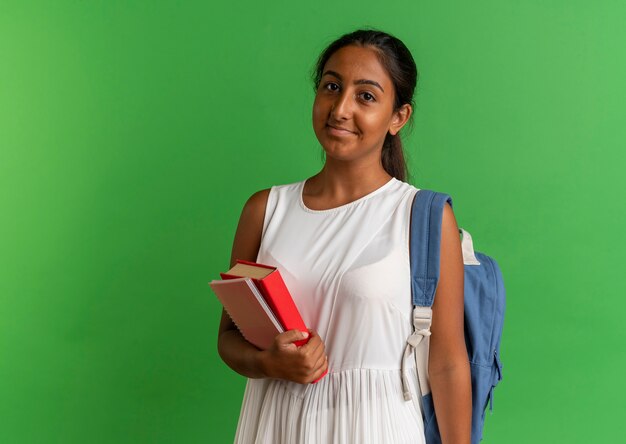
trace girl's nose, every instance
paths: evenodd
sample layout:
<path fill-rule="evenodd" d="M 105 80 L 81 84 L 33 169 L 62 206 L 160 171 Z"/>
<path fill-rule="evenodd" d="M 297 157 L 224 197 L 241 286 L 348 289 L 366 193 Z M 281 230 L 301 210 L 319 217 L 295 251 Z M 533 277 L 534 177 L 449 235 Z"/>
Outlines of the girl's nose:
<path fill-rule="evenodd" d="M 337 120 L 345 120 L 350 118 L 352 113 L 352 102 L 350 93 L 346 92 L 341 93 L 343 94 L 338 95 L 332 106 L 331 111 L 331 117 Z"/>

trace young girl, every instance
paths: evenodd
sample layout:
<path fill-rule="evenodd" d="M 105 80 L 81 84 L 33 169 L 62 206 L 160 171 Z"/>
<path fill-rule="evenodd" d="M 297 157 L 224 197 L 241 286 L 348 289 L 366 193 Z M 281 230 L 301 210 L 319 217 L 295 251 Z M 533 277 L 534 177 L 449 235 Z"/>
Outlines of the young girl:
<path fill-rule="evenodd" d="M 411 53 L 400 40 L 382 31 L 359 30 L 345 35 L 329 45 L 318 60 L 315 75 L 316 94 L 312 113 L 313 129 L 325 153 L 325 164 L 318 174 L 297 183 L 273 187 L 253 194 L 244 206 L 234 240 L 231 263 L 240 258 L 278 267 L 310 331 L 303 332 L 292 330 L 278 335 L 269 349 L 260 351 L 243 339 L 227 314 L 223 312 L 217 348 L 225 363 L 248 379 L 235 440 L 239 443 L 287 444 L 300 443 L 424 443 L 424 434 L 414 361 L 408 371 L 412 400 L 404 401 L 400 369 L 404 348 L 412 330 L 408 235 L 412 200 L 418 190 L 407 182 L 400 132 L 411 117 L 417 71 Z M 463 262 L 458 228 L 451 207 L 446 204 L 442 224 L 440 281 L 436 293 L 430 339 L 429 376 L 440 432 L 444 443 L 470 443 L 471 384 L 463 326 Z M 309 336 L 308 344 L 298 348 L 292 342 Z M 328 370 L 328 374 L 316 383 L 312 383 Z"/>

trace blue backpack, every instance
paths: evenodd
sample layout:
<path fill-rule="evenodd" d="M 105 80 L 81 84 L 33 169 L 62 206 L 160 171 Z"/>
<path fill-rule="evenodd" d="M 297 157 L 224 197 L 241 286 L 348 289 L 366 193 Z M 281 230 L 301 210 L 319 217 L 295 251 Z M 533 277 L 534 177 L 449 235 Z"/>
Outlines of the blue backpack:
<path fill-rule="evenodd" d="M 472 424 L 471 443 L 475 444 L 481 441 L 487 403 L 493 408 L 493 389 L 502 378 L 502 366 L 499 355 L 505 307 L 505 292 L 501 272 L 494 259 L 473 250 L 472 239 L 469 233 L 461 228 L 464 265 L 464 299 L 465 337 L 471 371 L 472 393 Z M 407 341 L 404 355 L 402 372 L 404 396 L 408 401 L 411 397 L 404 369 L 404 361 L 414 351 L 415 356 L 426 440 L 427 444 L 440 444 L 441 441 L 428 380 L 428 354 L 432 307 L 439 277 L 441 229 L 443 209 L 446 202 L 452 203 L 450 196 L 428 190 L 418 190 L 412 206 L 410 239 L 411 283 L 414 331 Z"/>

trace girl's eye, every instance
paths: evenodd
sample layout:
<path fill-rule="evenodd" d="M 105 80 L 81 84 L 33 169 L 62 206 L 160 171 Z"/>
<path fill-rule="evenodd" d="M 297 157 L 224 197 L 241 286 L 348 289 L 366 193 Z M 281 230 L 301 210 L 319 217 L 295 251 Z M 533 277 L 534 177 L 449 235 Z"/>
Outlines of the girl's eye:
<path fill-rule="evenodd" d="M 339 86 L 335 83 L 327 83 L 325 86 L 325 88 L 331 91 L 335 91 L 339 89 Z"/>
<path fill-rule="evenodd" d="M 371 102 L 375 101 L 375 97 L 371 94 L 368 92 L 364 92 L 363 91 L 362 96 L 365 101 Z"/>

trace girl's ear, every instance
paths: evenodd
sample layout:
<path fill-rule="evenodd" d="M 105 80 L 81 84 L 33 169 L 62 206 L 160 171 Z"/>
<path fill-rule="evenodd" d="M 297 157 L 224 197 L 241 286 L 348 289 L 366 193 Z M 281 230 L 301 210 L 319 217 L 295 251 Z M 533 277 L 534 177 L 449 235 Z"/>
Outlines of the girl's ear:
<path fill-rule="evenodd" d="M 388 130 L 390 134 L 395 136 L 408 121 L 412 113 L 412 108 L 410 104 L 403 104 L 398 110 L 394 112 L 390 126 Z"/>

